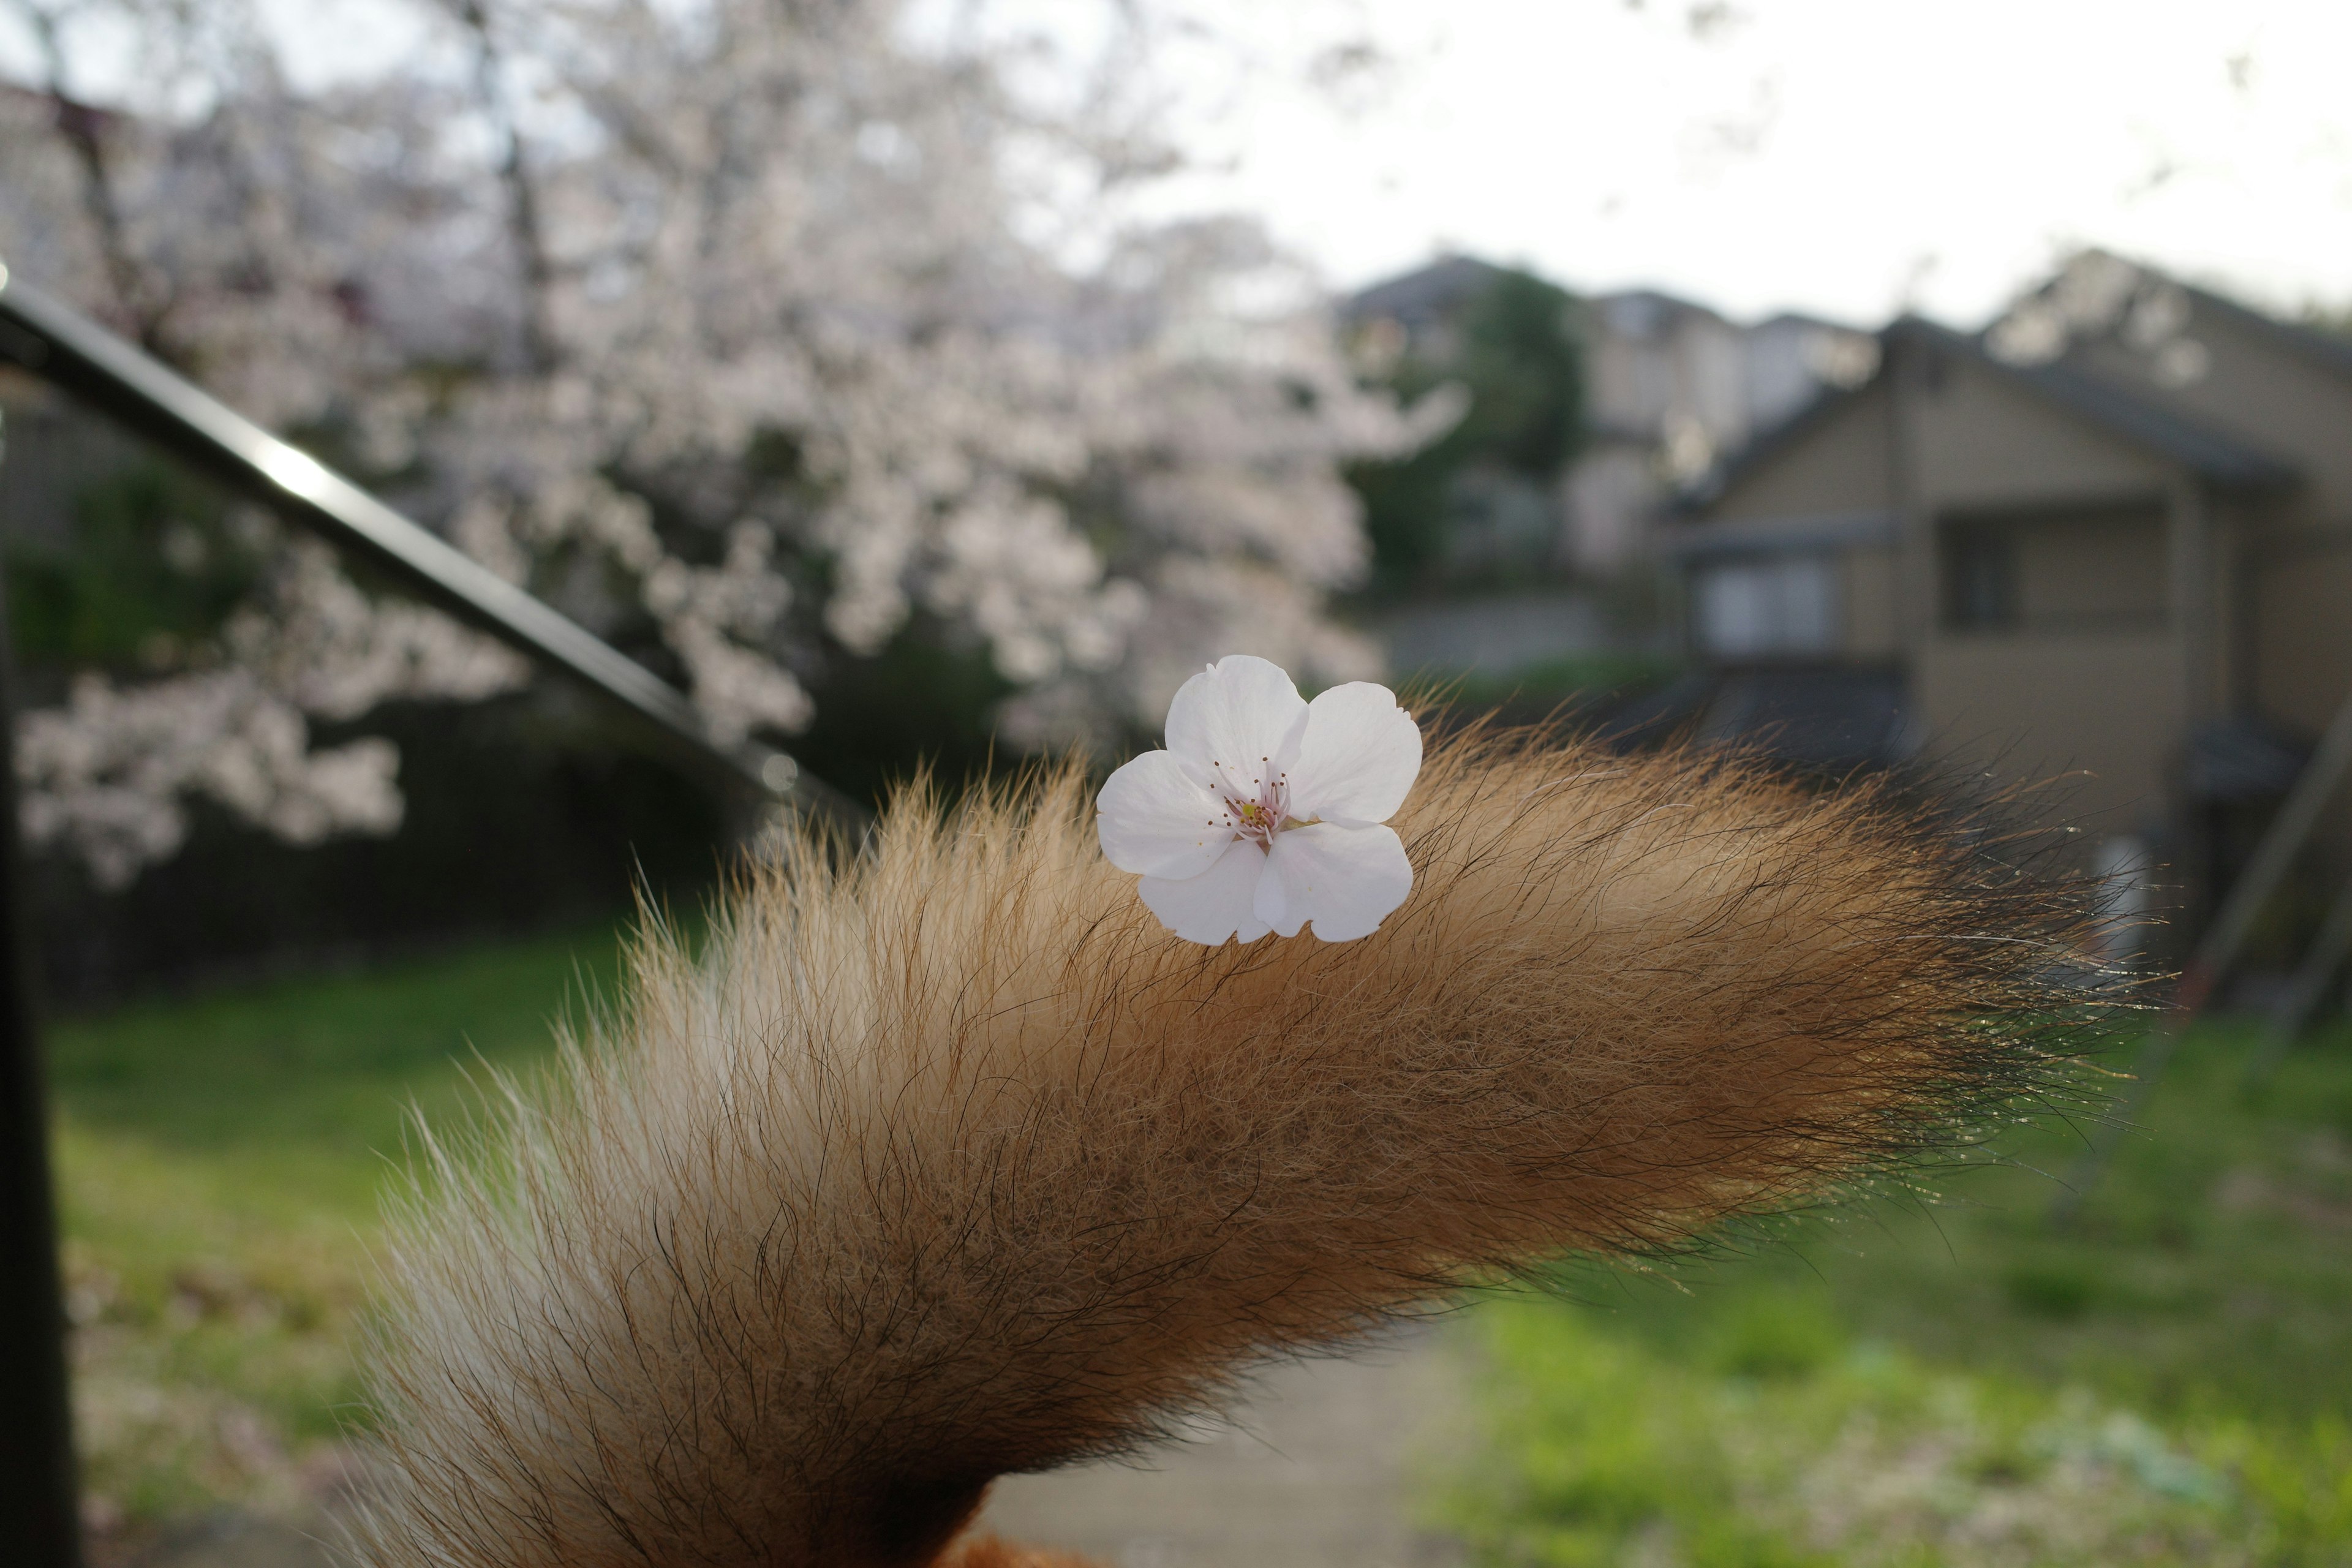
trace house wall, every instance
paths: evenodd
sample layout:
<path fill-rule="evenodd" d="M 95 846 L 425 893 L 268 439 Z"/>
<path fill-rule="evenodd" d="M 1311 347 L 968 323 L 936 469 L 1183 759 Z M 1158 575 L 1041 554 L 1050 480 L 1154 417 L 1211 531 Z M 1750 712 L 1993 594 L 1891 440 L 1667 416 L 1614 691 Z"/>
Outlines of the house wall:
<path fill-rule="evenodd" d="M 1588 446 L 1565 479 L 1559 563 L 1594 575 L 1615 575 L 1645 560 L 1654 542 L 1648 534 L 1674 484 L 1696 478 L 1717 455 L 1741 443 L 1753 426 L 1746 398 L 1746 331 L 1701 307 L 1644 290 L 1587 300 L 1582 327 Z"/>
<path fill-rule="evenodd" d="M 1920 377 L 1921 394 L 1914 423 L 1918 505 L 1929 512 L 2015 505 L 2046 506 L 2068 502 L 2095 503 L 2161 495 L 2173 475 L 2170 467 L 2035 395 L 1994 370 L 1952 354 Z"/>
<path fill-rule="evenodd" d="M 1662 485 L 1654 447 L 1618 437 L 1595 440 L 1571 467 L 1562 481 L 1561 508 L 1564 524 L 1560 548 L 1564 564 L 1596 574 L 1612 574 L 1639 558 L 1648 544 L 1644 531 L 1655 510 Z"/>
<path fill-rule="evenodd" d="M 1743 331 L 1703 308 L 1659 295 L 1639 292 L 1594 300 L 1586 335 L 1587 417 L 1601 430 L 1654 436 L 1676 417 L 1695 422 L 1710 444 L 1722 450 L 1744 437 L 1750 426 L 1745 395 Z"/>
<path fill-rule="evenodd" d="M 1965 629 L 1989 607 L 1969 603 L 1965 578 L 1971 565 L 1994 568 L 2001 582 L 1997 608 L 2004 624 L 2029 630 L 2161 630 L 2172 603 L 2168 532 L 2171 519 L 2160 506 L 2036 509 L 1948 513 L 1938 519 L 1939 619 L 1946 626 Z"/>
<path fill-rule="evenodd" d="M 1939 354 L 1913 379 L 1919 392 L 1909 424 L 1916 478 L 1915 555 L 1924 595 L 1940 574 L 1925 531 L 1963 521 L 2009 530 L 2016 550 L 2017 621 L 2005 628 L 1964 631 L 1944 625 L 1940 605 L 1918 606 L 1912 652 L 1915 697 L 1923 728 L 1948 754 L 2014 781 L 2038 783 L 2076 774 L 2051 796 L 2053 805 L 2096 831 L 2128 832 L 2165 820 L 2191 716 L 2179 561 L 2178 470 L 1987 366 L 1954 354 Z"/>
<path fill-rule="evenodd" d="M 2053 629 L 2161 629 L 2171 593 L 2168 578 L 2167 517 L 2150 508 L 2140 511 L 2052 517 L 2032 521 L 2019 530 L 2021 618 L 2027 626 Z"/>
<path fill-rule="evenodd" d="M 2080 345 L 2075 362 L 2284 457 L 2302 471 L 2304 485 L 2260 508 L 2241 510 L 2231 531 L 2237 546 L 2221 570 L 2230 584 L 2230 702 L 2311 734 L 2323 728 L 2352 689 L 2352 373 L 2326 364 L 2270 327 L 2193 296 L 2177 339 L 2144 349 L 2110 335 Z M 2193 374 L 2166 373 L 2165 350 L 2186 344 Z"/>
<path fill-rule="evenodd" d="M 1709 510 L 1710 521 L 1727 523 L 1769 517 L 1818 516 L 1889 509 L 1895 502 L 1889 447 L 1891 395 L 1882 382 L 1835 404 L 1810 428 L 1792 434 L 1788 446 L 1732 484 Z"/>
<path fill-rule="evenodd" d="M 1899 589 L 1899 553 L 1893 546 L 1856 547 L 1843 552 L 1844 655 L 1858 661 L 1883 662 L 1896 658 L 1902 647 Z"/>
<path fill-rule="evenodd" d="M 2252 677 L 2246 684 L 2255 707 L 2270 717 L 2312 734 L 2324 728 L 2352 689 L 2352 536 L 2333 542 L 2259 555 L 2248 566 L 2249 624 L 2243 644 Z"/>
<path fill-rule="evenodd" d="M 2161 824 L 2168 816 L 2169 779 L 2185 728 L 2182 695 L 2172 664 L 2173 641 L 2168 633 L 2021 633 L 1938 636 L 1914 661 L 1914 690 L 1939 753 L 1974 768 L 1990 768 L 2000 780 L 2025 784 L 2058 784 L 2042 797 L 2074 823 L 2098 833 L 2142 831 Z"/>

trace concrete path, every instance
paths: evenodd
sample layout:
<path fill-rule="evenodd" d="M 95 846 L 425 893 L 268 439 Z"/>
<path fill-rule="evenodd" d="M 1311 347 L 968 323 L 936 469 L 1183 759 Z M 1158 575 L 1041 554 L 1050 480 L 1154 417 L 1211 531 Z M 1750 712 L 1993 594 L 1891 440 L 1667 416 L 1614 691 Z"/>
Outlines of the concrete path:
<path fill-rule="evenodd" d="M 1082 1552 L 1108 1568 L 1452 1568 L 1461 1558 L 1450 1542 L 1422 1529 L 1414 1515 L 1425 1478 L 1463 1428 L 1467 1367 L 1456 1341 L 1436 1327 L 1398 1333 L 1350 1358 L 1278 1366 L 1257 1379 L 1252 1396 L 1228 1419 L 1201 1426 L 1184 1439 L 1130 1465 L 1099 1464 L 1000 1481 L 979 1526 L 1015 1542 Z M 184 1523 L 127 1559 L 101 1552 L 100 1559 L 131 1568 L 329 1568 L 327 1552 L 305 1532 L 227 1511 Z"/>
<path fill-rule="evenodd" d="M 1422 1327 L 1347 1359 L 1283 1366 L 1269 1372 L 1236 1415 L 1132 1465 L 1098 1464 L 999 1482 L 981 1522 L 1010 1541 L 1082 1552 L 1112 1568 L 1446 1568 L 1461 1560 L 1451 1543 L 1422 1528 L 1414 1516 L 1424 1478 L 1462 1428 L 1466 1370 L 1461 1352 L 1440 1330 Z"/>
<path fill-rule="evenodd" d="M 94 1543 L 88 1556 L 91 1568 L 126 1563 L 132 1568 L 332 1568 L 331 1557 L 320 1537 L 286 1525 L 224 1510 L 200 1519 L 182 1521 L 144 1549 L 126 1558 Z"/>

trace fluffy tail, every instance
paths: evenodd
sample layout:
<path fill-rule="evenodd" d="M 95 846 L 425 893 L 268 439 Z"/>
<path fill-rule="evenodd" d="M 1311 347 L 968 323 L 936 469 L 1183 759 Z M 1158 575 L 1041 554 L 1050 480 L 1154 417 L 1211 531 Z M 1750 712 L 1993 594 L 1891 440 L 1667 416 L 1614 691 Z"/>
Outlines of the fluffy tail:
<path fill-rule="evenodd" d="M 1133 1447 L 1264 1356 L 1338 1341 L 1473 1279 L 1566 1248 L 1636 1253 L 1677 1245 L 1728 1215 L 1774 1209 L 1955 1140 L 2044 1072 L 2052 984 L 2084 912 L 2078 900 L 2000 868 L 1980 842 L 1867 789 L 1815 796 L 1694 756 L 1640 758 L 1474 735 L 1437 749 L 1397 823 L 1418 874 L 1412 897 L 1373 938 L 1338 946 L 1306 938 L 1206 951 L 1167 936 L 1096 847 L 1085 780 L 1069 770 L 944 814 L 919 791 L 896 805 L 866 853 L 844 866 L 810 840 L 744 879 L 698 958 L 657 932 L 637 949 L 625 1000 L 538 1088 L 515 1090 L 485 1147 L 446 1154 L 394 1228 L 391 1303 L 374 1354 L 383 1484 L 355 1554 L 399 1568 L 604 1568 L 604 1564 L 909 1568 L 940 1561 L 993 1477 Z"/>

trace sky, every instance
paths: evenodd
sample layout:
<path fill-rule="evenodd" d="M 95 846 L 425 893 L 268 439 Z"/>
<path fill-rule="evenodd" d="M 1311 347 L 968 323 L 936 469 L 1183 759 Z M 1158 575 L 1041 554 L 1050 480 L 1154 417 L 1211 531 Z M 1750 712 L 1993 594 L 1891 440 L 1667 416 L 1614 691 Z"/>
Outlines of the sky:
<path fill-rule="evenodd" d="M 1748 317 L 1792 307 L 1866 324 L 1905 307 L 1974 325 L 2069 250 L 2095 244 L 2216 282 L 2275 309 L 2352 306 L 2352 4 L 2338 0 L 1741 0 L 1730 5 L 1671 0 L 1360 0 L 1363 32 L 1389 59 L 1336 97 L 1268 72 L 1244 91 L 1198 94 L 1186 110 L 1185 142 L 1202 166 L 1181 200 L 1256 210 L 1339 282 L 1360 284 L 1451 247 L 1529 265 L 1580 288 L 1660 285 Z"/>
<path fill-rule="evenodd" d="M 2352 0 L 1171 0 L 1200 26 L 1171 29 L 1150 78 L 1189 170 L 1150 197 L 1153 214 L 1249 210 L 1336 287 L 1357 287 L 1453 249 L 1528 266 L 1579 289 L 1660 286 L 1748 318 L 1793 308 L 1866 325 L 1906 307 L 1973 326 L 2072 248 L 2101 245 L 2288 311 L 2352 303 Z M 404 26 L 386 0 L 257 0 L 277 21 L 298 75 L 323 80 L 398 54 Z M 1105 0 L 988 0 L 996 26 L 1040 33 L 1083 55 Z M 22 60 L 22 44 L 0 26 L 0 69 Z M 970 7 L 975 0 L 918 0 L 918 10 Z"/>

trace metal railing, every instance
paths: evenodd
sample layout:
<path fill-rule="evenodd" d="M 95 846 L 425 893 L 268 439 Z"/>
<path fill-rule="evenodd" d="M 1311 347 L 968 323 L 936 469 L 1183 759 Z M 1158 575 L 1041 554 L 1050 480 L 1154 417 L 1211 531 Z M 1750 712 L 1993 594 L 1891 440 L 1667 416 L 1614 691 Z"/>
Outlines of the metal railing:
<path fill-rule="evenodd" d="M 754 743 L 729 745 L 715 739 L 684 694 L 525 590 L 505 580 L 300 450 L 247 419 L 141 350 L 36 288 L 12 279 L 0 264 L 0 360 L 13 361 L 208 475 L 362 557 L 434 605 L 583 684 L 649 726 L 684 762 L 724 782 L 795 805 L 856 821 L 864 813 L 845 796 L 803 773 L 789 754 Z"/>
<path fill-rule="evenodd" d="M 0 264 L 0 362 L 10 362 L 67 392 L 202 472 L 364 559 L 418 596 L 585 687 L 642 723 L 677 760 L 727 787 L 855 829 L 869 820 L 862 806 L 803 772 L 789 754 L 754 743 L 727 744 L 712 735 L 686 695 L 523 589 L 509 583 L 310 456 L 230 409 L 157 360 L 47 294 L 11 277 Z M 33 1568 L 70 1568 L 81 1560 L 44 1078 L 22 943 L 11 698 L 5 617 L 0 617 L 0 1532 L 9 1563 Z"/>

